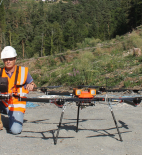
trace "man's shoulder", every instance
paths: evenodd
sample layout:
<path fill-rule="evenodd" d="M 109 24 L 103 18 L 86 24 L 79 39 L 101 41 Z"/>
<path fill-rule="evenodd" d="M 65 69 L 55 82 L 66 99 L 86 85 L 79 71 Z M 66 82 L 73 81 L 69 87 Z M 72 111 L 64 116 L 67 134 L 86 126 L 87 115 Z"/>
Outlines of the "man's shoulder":
<path fill-rule="evenodd" d="M 21 66 L 17 65 L 17 68 L 19 66 L 20 67 L 27 68 L 29 67 Z"/>
<path fill-rule="evenodd" d="M 16 66 L 19 68 L 18 71 L 20 69 L 21 72 L 26 74 L 27 76 L 29 72 L 28 67 L 22 66 Z"/>
<path fill-rule="evenodd" d="M 29 68 L 24 66 L 18 66 L 17 64 L 17 67 L 20 67 L 24 69 L 24 68 L 27 69 Z"/>

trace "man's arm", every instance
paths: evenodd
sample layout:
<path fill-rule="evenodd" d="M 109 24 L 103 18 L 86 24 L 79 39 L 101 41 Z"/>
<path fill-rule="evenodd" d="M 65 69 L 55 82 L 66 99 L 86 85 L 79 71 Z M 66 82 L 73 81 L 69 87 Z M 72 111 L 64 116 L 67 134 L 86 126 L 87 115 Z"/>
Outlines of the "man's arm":
<path fill-rule="evenodd" d="M 34 87 L 36 87 L 36 85 L 33 81 L 33 79 L 29 73 L 28 74 L 26 82 L 27 84 L 26 85 L 26 89 L 29 91 L 33 91 Z"/>

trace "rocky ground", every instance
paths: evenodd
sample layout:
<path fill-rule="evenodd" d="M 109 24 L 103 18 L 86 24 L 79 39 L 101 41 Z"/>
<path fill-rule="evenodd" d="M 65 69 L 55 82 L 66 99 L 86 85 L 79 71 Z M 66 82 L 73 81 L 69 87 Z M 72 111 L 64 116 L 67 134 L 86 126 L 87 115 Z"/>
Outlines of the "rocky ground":
<path fill-rule="evenodd" d="M 78 155 L 83 154 L 83 155 L 90 154 L 99 154 L 106 155 L 110 154 L 121 155 L 141 155 L 142 149 L 142 112 L 142 108 L 141 104 L 136 107 L 133 107 L 124 103 L 112 103 L 112 108 L 117 121 L 120 133 L 122 137 L 123 141 L 121 142 L 111 114 L 110 108 L 108 107 L 107 103 L 99 102 L 101 103 L 96 102 L 96 105 L 84 108 L 80 111 L 79 129 L 77 133 L 76 130 L 77 107 L 74 102 L 67 104 L 65 109 L 61 126 L 61 130 L 60 130 L 56 146 L 55 143 L 56 136 L 61 114 L 63 110 L 62 108 L 58 108 L 55 104 L 47 103 L 34 103 L 35 107 L 27 107 L 24 119 L 23 130 L 22 134 L 16 135 L 12 135 L 7 133 L 8 123 L 8 119 L 6 115 L 2 115 L 2 119 L 4 124 L 4 129 L 0 133 L 0 154 L 21 155 L 49 155 L 53 154 L 58 155 L 67 154 L 71 155 L 74 154 Z M 44 95 L 42 93 L 32 92 L 29 97 L 35 97 Z M 124 95 L 130 95 L 129 93 Z"/>

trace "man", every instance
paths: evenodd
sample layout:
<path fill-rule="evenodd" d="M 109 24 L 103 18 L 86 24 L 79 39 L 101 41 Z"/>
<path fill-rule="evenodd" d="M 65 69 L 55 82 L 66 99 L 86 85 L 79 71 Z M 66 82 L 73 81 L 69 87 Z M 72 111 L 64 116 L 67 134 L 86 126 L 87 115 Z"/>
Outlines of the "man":
<path fill-rule="evenodd" d="M 0 70 L 1 74 L 1 77 L 7 77 L 8 81 L 8 94 L 11 95 L 12 97 L 10 99 L 6 100 L 1 100 L 0 103 L 0 112 L 4 113 L 4 114 L 8 114 L 9 120 L 9 129 L 10 133 L 14 134 L 18 134 L 21 133 L 22 129 L 23 122 L 25 110 L 26 110 L 26 102 L 24 101 L 18 101 L 18 98 L 12 96 L 13 95 L 12 94 L 16 93 L 22 97 L 26 97 L 29 92 L 33 90 L 35 85 L 31 76 L 28 71 L 28 68 L 26 67 L 17 66 L 16 63 L 16 58 L 17 54 L 15 49 L 14 48 L 10 46 L 7 46 L 2 50 L 1 55 L 1 59 L 3 60 L 5 68 L 4 66 L 4 68 Z M 1 113 L 0 114 L 0 130 L 3 129 L 3 125 L 1 119 Z"/>

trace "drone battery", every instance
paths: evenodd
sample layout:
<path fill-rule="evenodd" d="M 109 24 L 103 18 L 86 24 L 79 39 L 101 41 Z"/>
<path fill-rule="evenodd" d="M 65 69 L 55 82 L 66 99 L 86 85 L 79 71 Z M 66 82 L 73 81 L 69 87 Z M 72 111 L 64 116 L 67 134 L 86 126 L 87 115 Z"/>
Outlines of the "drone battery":
<path fill-rule="evenodd" d="M 0 93 L 7 93 L 8 91 L 8 78 L 6 77 L 0 77 Z"/>

